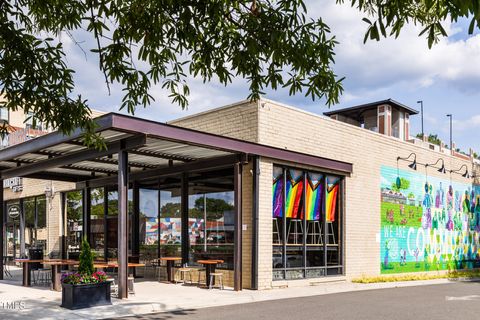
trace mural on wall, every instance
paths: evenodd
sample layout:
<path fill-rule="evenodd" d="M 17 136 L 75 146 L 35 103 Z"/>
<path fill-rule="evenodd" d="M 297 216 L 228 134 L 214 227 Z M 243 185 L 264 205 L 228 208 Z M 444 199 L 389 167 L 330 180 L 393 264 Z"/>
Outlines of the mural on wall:
<path fill-rule="evenodd" d="M 380 234 L 381 256 L 381 274 L 392 273 L 462 269 L 480 267 L 480 246 L 479 242 L 480 228 L 480 186 L 451 182 L 447 174 L 444 179 L 428 176 L 419 172 L 406 171 L 391 167 L 381 166 L 381 230 Z"/>

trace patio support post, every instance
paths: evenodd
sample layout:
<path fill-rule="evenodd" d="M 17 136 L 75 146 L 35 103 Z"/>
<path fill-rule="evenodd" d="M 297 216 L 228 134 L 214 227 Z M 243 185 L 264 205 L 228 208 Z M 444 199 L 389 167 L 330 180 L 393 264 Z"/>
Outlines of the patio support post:
<path fill-rule="evenodd" d="M 234 198 L 235 206 L 234 229 L 234 290 L 238 291 L 242 290 L 242 204 L 242 165 L 239 163 L 234 163 Z"/>
<path fill-rule="evenodd" d="M 140 248 L 139 242 L 140 243 L 139 227 L 140 223 L 140 188 L 138 182 L 134 180 L 133 185 L 133 215 L 132 220 L 133 224 L 132 233 L 132 254 L 135 260 L 131 262 L 139 262 L 139 258 Z"/>
<path fill-rule="evenodd" d="M 67 248 L 66 235 L 67 231 L 66 224 L 67 208 L 66 203 L 67 199 L 67 195 L 64 191 L 60 194 L 61 200 L 61 215 L 62 215 L 61 219 L 62 223 L 61 230 L 61 258 L 63 259 L 67 259 Z"/>
<path fill-rule="evenodd" d="M 90 211 L 91 205 L 91 189 L 87 187 L 82 189 L 82 197 L 83 219 L 83 224 L 82 228 L 83 232 L 83 238 L 87 240 L 91 247 L 93 244 L 91 243 L 90 234 L 90 215 L 91 209 Z"/>
<path fill-rule="evenodd" d="M 0 271 L 0 280 L 4 280 L 4 245 L 5 227 L 5 223 L 4 202 L 4 197 L 3 180 L 0 180 L 0 185 L 1 189 L 0 194 Z"/>
<path fill-rule="evenodd" d="M 188 208 L 189 197 L 188 186 L 188 173 L 184 171 L 182 175 L 181 190 L 181 228 L 182 260 L 182 264 L 188 263 L 189 259 L 189 231 Z"/>
<path fill-rule="evenodd" d="M 123 299 L 128 298 L 128 153 L 122 149 L 118 154 L 118 280 L 118 298 Z"/>
<path fill-rule="evenodd" d="M 19 201 L 20 213 L 20 231 L 19 229 L 20 236 L 20 258 L 26 258 L 27 256 L 25 250 L 26 252 L 25 239 L 25 219 L 23 202 L 23 198 L 22 197 Z"/>
<path fill-rule="evenodd" d="M 104 235 L 104 240 L 105 238 L 104 245 L 104 261 L 107 262 L 108 260 L 108 187 L 104 186 L 106 187 L 103 187 L 104 196 L 103 201 L 104 224 L 104 231 L 103 229 Z"/>

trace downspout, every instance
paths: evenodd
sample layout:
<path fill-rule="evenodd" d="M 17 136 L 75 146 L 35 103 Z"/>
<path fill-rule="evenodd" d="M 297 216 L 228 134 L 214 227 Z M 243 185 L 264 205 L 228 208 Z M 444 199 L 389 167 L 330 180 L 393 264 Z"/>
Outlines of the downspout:
<path fill-rule="evenodd" d="M 259 240 L 259 174 L 260 176 L 259 166 L 260 160 L 258 156 L 254 156 L 253 166 L 252 197 L 252 220 L 253 227 L 252 238 L 252 264 L 251 268 L 252 272 L 251 279 L 251 288 L 257 291 L 258 287 L 258 260 L 259 258 L 258 254 Z"/>

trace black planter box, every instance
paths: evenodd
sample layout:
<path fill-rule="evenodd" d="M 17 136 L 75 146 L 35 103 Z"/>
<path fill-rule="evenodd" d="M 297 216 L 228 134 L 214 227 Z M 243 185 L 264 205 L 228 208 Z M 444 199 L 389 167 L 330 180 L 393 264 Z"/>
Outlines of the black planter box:
<path fill-rule="evenodd" d="M 109 281 L 95 284 L 79 284 L 81 285 L 66 284 L 62 283 L 62 303 L 60 306 L 71 310 L 111 304 L 111 282 Z"/>

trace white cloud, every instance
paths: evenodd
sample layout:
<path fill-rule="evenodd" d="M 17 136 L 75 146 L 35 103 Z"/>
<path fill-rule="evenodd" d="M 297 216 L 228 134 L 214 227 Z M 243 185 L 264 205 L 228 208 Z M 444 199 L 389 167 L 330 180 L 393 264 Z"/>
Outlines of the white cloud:
<path fill-rule="evenodd" d="M 441 82 L 447 83 L 462 91 L 469 92 L 476 91 L 478 87 L 476 81 L 480 80 L 480 35 L 476 35 L 464 40 L 443 39 L 430 50 L 427 46 L 427 41 L 424 36 L 418 37 L 421 30 L 421 26 L 407 25 L 402 32 L 398 39 L 392 38 L 383 39 L 379 42 L 370 40 L 364 45 L 363 38 L 368 26 L 362 20 L 364 14 L 346 4 L 339 5 L 331 1 L 320 1 L 308 8 L 313 16 L 322 16 L 340 43 L 336 50 L 337 55 L 335 68 L 338 74 L 347 76 L 346 85 L 352 95 L 357 95 L 356 91 L 376 90 L 401 84 L 411 88 L 419 87 L 428 87 Z M 448 33 L 452 35 L 467 32 L 458 26 L 446 22 L 445 27 Z"/>

